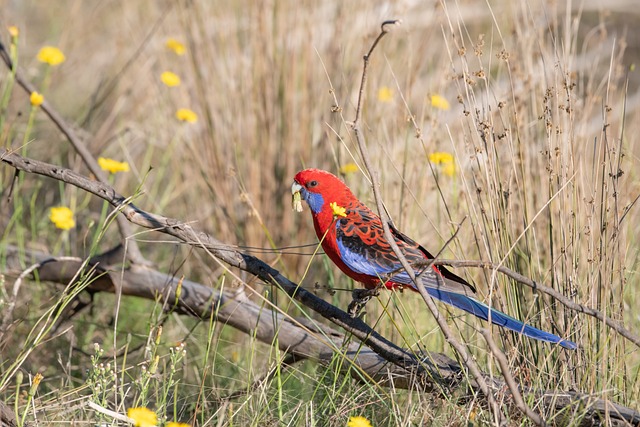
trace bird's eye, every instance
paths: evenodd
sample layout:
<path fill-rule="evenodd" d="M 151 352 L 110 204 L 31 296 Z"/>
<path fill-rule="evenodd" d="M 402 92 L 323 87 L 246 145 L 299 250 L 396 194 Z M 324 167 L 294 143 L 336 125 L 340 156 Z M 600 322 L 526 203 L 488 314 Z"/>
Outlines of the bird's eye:
<path fill-rule="evenodd" d="M 316 187 L 318 184 L 319 183 L 315 180 L 311 180 L 313 181 L 308 182 L 307 187 L 310 188 Z"/>

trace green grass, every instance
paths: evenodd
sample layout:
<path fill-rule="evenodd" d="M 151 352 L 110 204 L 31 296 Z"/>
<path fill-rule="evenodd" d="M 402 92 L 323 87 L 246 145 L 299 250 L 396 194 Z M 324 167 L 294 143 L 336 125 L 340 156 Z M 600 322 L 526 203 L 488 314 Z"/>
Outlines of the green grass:
<path fill-rule="evenodd" d="M 638 61 L 635 26 L 625 26 L 625 12 L 614 3 L 610 14 L 587 7 L 566 12 L 563 6 L 520 1 L 479 3 L 470 1 L 376 7 L 367 2 L 181 2 L 167 6 L 153 1 L 100 3 L 63 1 L 52 8 L 33 1 L 6 4 L 3 25 L 17 25 L 21 32 L 17 47 L 20 68 L 52 105 L 79 131 L 92 154 L 129 162 L 132 171 L 112 176 L 114 188 L 128 196 L 141 192 L 135 203 L 144 209 L 189 222 L 224 242 L 266 250 L 256 254 L 305 286 L 340 307 L 348 306 L 352 283 L 312 248 L 290 249 L 280 255 L 276 249 L 317 242 L 307 211 L 297 216 L 290 208 L 289 186 L 296 171 L 309 166 L 337 172 L 350 161 L 362 165 L 351 129 L 364 54 L 384 19 L 402 18 L 404 23 L 385 38 L 371 59 L 362 128 L 381 181 L 383 199 L 397 226 L 435 253 L 467 217 L 443 258 L 482 259 L 504 265 L 623 322 L 632 331 L 640 330 L 636 273 L 638 263 L 637 194 L 638 72 L 630 66 Z M 120 240 L 115 224 L 107 224 L 101 200 L 49 179 L 23 174 L 14 182 L 14 169 L 0 167 L 1 202 L 0 287 L 3 306 L 15 302 L 13 316 L 0 339 L 0 399 L 16 410 L 17 418 L 43 425 L 65 422 L 122 424 L 86 406 L 89 400 L 124 415 L 131 406 L 148 406 L 164 417 L 197 425 L 284 425 L 345 426 L 349 416 L 364 415 L 376 426 L 491 423 L 490 414 L 477 401 L 465 402 L 361 382 L 339 373 L 346 361 L 338 355 L 327 367 L 307 361 L 285 366 L 283 353 L 225 325 L 162 312 L 160 302 L 98 294 L 91 305 L 69 319 L 59 310 L 85 283 L 70 289 L 33 279 L 24 281 L 14 299 L 13 284 L 20 271 L 6 267 L 5 244 L 83 258 L 111 248 Z M 584 391 L 637 409 L 640 393 L 638 353 L 633 345 L 595 319 L 574 312 L 499 275 L 474 268 L 456 271 L 477 285 L 485 300 L 534 326 L 567 336 L 584 347 L 572 354 L 493 328 L 494 338 L 505 351 L 516 380 L 541 389 Z M 88 174 L 86 167 L 40 110 L 30 119 L 31 104 L 6 70 L 0 71 L 2 146 Z M 264 316 L 270 316 L 268 300 L 295 317 L 302 313 L 284 294 L 223 266 L 202 251 L 173 243 L 154 231 L 136 230 L 141 250 L 158 270 L 217 288 L 235 289 L 242 280 L 265 297 Z M 453 353 L 417 294 L 387 292 L 368 304 L 366 320 L 384 336 L 403 347 Z M 485 325 L 456 311 L 446 311 L 449 323 L 486 372 L 501 374 L 477 328 Z M 47 218 L 51 206 L 68 205 L 75 212 L 76 228 L 58 231 Z M 364 203 L 374 206 L 370 183 L 360 171 L 343 177 Z M 42 45 L 60 46 L 68 60 L 49 69 L 34 58 Z M 451 177 L 427 159 L 434 151 L 454 154 L 457 172 Z M 196 124 L 177 122 L 174 110 L 187 107 L 199 114 Z M 186 44 L 187 54 L 179 57 L 163 46 L 169 36 Z M 158 77 L 168 69 L 183 79 L 179 87 L 166 88 Z M 450 101 L 450 110 L 435 109 L 428 99 L 436 93 Z M 382 86 L 394 92 L 390 103 L 377 99 Z M 28 392 L 36 372 L 45 377 L 35 390 Z M 529 423 L 514 412 L 511 424 Z M 34 261 L 24 258 L 20 268 L 27 269 Z"/>

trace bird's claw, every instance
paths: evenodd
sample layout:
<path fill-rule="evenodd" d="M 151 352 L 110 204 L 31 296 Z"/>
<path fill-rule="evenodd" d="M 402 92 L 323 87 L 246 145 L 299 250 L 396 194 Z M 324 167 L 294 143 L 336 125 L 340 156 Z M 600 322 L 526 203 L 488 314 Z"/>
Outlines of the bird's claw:
<path fill-rule="evenodd" d="M 357 317 L 366 304 L 371 298 L 379 295 L 379 288 L 373 289 L 354 289 L 352 292 L 352 300 L 348 307 L 347 313 L 353 318 Z"/>

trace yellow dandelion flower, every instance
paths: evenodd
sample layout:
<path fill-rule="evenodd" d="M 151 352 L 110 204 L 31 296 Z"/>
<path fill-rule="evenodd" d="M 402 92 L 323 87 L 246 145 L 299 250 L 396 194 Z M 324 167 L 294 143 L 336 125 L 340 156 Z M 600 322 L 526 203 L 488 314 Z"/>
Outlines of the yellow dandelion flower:
<path fill-rule="evenodd" d="M 334 217 L 346 217 L 346 210 L 345 208 L 340 206 L 335 202 L 331 202 L 330 204 Z"/>
<path fill-rule="evenodd" d="M 445 152 L 434 152 L 429 155 L 429 160 L 431 163 L 438 164 L 438 165 L 443 164 L 450 163 L 454 161 L 453 155 L 451 153 Z"/>
<path fill-rule="evenodd" d="M 382 102 L 391 102 L 394 94 L 392 89 L 388 87 L 384 86 L 378 90 L 378 100 Z"/>
<path fill-rule="evenodd" d="M 357 172 L 359 170 L 358 166 L 355 163 L 351 162 L 342 166 L 339 171 L 341 175 L 346 175 Z"/>
<path fill-rule="evenodd" d="M 44 378 L 42 374 L 38 372 L 34 377 L 31 385 L 29 389 L 28 393 L 30 396 L 34 396 L 39 386 L 39 385 L 43 379 Z"/>
<path fill-rule="evenodd" d="M 191 427 L 190 425 L 186 423 L 174 422 L 169 422 L 164 426 L 167 427 Z"/>
<path fill-rule="evenodd" d="M 477 415 L 477 411 L 475 407 L 473 407 L 470 412 L 469 415 L 469 421 L 473 422 L 474 421 L 475 421 Z"/>
<path fill-rule="evenodd" d="M 36 107 L 41 105 L 44 101 L 44 96 L 38 92 L 35 91 L 30 94 L 30 102 L 32 106 Z"/>
<path fill-rule="evenodd" d="M 182 108 L 178 110 L 177 110 L 175 114 L 176 118 L 181 121 L 184 121 L 189 123 L 193 123 L 197 122 L 198 118 L 197 114 L 191 110 L 186 108 Z"/>
<path fill-rule="evenodd" d="M 173 51 L 174 53 L 178 55 L 182 55 L 186 52 L 186 48 L 185 47 L 182 43 L 177 40 L 173 38 L 168 38 L 165 43 L 165 47 Z"/>
<path fill-rule="evenodd" d="M 67 207 L 52 207 L 50 213 L 49 218 L 52 223 L 58 228 L 64 230 L 68 230 L 75 227 L 75 221 L 73 215 L 73 211 Z"/>
<path fill-rule="evenodd" d="M 19 30 L 17 26 L 9 26 L 7 29 L 11 37 L 15 38 L 19 36 Z"/>
<path fill-rule="evenodd" d="M 450 109 L 450 105 L 448 101 L 443 97 L 437 94 L 435 94 L 430 96 L 430 101 L 432 106 L 437 109 L 444 110 L 448 110 Z"/>
<path fill-rule="evenodd" d="M 48 64 L 51 66 L 56 66 L 64 62 L 66 58 L 62 51 L 59 48 L 51 46 L 43 46 L 39 51 L 37 55 L 37 59 L 41 62 Z"/>
<path fill-rule="evenodd" d="M 161 74 L 160 78 L 161 80 L 166 86 L 170 87 L 174 87 L 180 85 L 181 81 L 179 76 L 169 71 L 166 71 Z"/>
<path fill-rule="evenodd" d="M 33 381 L 33 385 L 38 386 L 44 377 L 43 376 L 39 371 L 34 377 Z"/>
<path fill-rule="evenodd" d="M 355 417 L 350 417 L 348 423 L 347 422 L 347 427 L 372 427 L 372 425 L 369 420 L 365 417 L 359 416 L 353 416 Z"/>
<path fill-rule="evenodd" d="M 444 174 L 448 176 L 452 176 L 455 174 L 456 170 L 454 157 L 451 153 L 443 152 L 434 152 L 429 155 L 429 161 L 435 165 L 437 165 L 441 167 Z"/>
<path fill-rule="evenodd" d="M 139 407 L 137 408 L 129 408 L 127 411 L 127 415 L 133 422 L 134 426 L 139 427 L 155 427 L 157 424 L 157 416 L 155 412 L 147 408 L 143 407 Z"/>
<path fill-rule="evenodd" d="M 99 157 L 98 162 L 99 166 L 104 170 L 112 174 L 120 172 L 127 172 L 130 170 L 128 162 L 120 162 L 109 158 Z"/>

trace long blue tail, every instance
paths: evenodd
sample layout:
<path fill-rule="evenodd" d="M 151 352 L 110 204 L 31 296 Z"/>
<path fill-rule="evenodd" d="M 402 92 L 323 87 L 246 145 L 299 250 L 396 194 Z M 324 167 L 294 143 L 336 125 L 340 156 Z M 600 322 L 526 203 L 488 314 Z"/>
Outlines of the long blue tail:
<path fill-rule="evenodd" d="M 482 303 L 466 296 L 456 293 L 427 287 L 427 291 L 431 296 L 443 302 L 472 314 L 486 321 L 489 319 L 489 310 L 491 313 L 491 322 L 495 324 L 522 334 L 531 338 L 552 343 L 556 343 L 567 349 L 577 349 L 577 345 L 571 341 L 563 339 L 556 335 L 537 329 L 501 312 L 489 307 Z"/>

